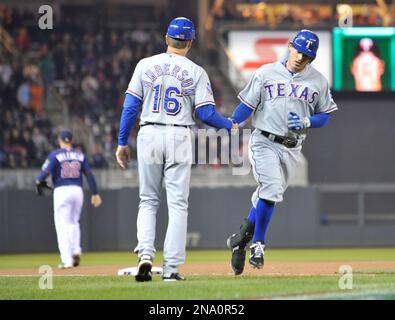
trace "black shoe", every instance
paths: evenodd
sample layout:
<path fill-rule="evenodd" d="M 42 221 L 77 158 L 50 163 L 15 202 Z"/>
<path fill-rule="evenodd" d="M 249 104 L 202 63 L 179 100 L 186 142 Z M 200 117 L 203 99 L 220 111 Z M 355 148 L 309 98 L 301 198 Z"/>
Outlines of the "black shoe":
<path fill-rule="evenodd" d="M 246 217 L 241 225 L 239 233 L 232 234 L 227 240 L 227 247 L 232 250 L 231 267 L 235 274 L 235 275 L 239 275 L 243 272 L 245 264 L 245 259 L 246 253 L 245 248 L 252 238 L 254 229 L 254 225 Z"/>
<path fill-rule="evenodd" d="M 80 263 L 80 255 L 76 254 L 72 256 L 73 260 L 73 267 L 78 267 Z"/>
<path fill-rule="evenodd" d="M 179 273 L 164 273 L 161 280 L 169 282 L 176 281 L 183 281 L 187 279 Z"/>
<path fill-rule="evenodd" d="M 265 246 L 263 242 L 257 241 L 258 242 L 252 244 L 250 247 L 250 254 L 249 263 L 250 263 L 252 267 L 257 268 L 259 269 L 263 267 L 264 263 L 264 254 Z"/>
<path fill-rule="evenodd" d="M 153 260 L 151 256 L 147 255 L 143 255 L 139 258 L 138 271 L 136 277 L 135 275 L 135 280 L 139 282 L 151 281 L 152 279 L 152 275 L 151 271 L 152 267 L 152 262 Z"/>
<path fill-rule="evenodd" d="M 227 239 L 227 244 L 228 248 L 232 249 L 231 267 L 235 275 L 239 275 L 243 272 L 245 264 L 245 257 L 246 255 L 245 246 L 239 245 L 234 245 L 234 240 L 237 236 L 238 235 L 234 234 Z"/>

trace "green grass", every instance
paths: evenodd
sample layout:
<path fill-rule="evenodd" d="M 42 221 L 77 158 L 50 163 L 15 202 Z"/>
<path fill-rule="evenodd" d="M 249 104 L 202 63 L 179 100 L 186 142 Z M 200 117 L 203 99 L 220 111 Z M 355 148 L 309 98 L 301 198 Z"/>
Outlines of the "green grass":
<path fill-rule="evenodd" d="M 53 289 L 43 290 L 39 288 L 39 277 L 0 277 L 0 299 L 110 299 L 159 300 L 163 299 L 170 300 L 223 299 L 227 300 L 236 299 L 263 299 L 267 298 L 290 299 L 294 298 L 298 299 L 343 298 L 351 299 L 361 297 L 379 297 L 383 299 L 395 299 L 395 275 L 364 276 L 359 275 L 353 277 L 353 290 L 339 290 L 338 285 L 338 277 L 332 276 L 313 276 L 285 277 L 271 276 L 261 277 L 253 276 L 231 277 L 227 276 L 207 277 L 190 276 L 186 282 L 166 283 L 156 279 L 149 283 L 136 283 L 132 277 L 116 277 L 112 276 L 102 277 L 54 277 L 53 282 Z"/>
<path fill-rule="evenodd" d="M 136 299 L 165 300 L 206 299 L 288 299 L 395 299 L 395 270 L 377 269 L 363 270 L 354 270 L 353 290 L 340 290 L 338 286 L 339 276 L 242 276 L 236 277 L 227 275 L 221 276 L 189 276 L 186 282 L 166 283 L 157 278 L 149 283 L 136 283 L 132 277 L 102 276 L 57 276 L 53 278 L 53 289 L 49 290 L 39 289 L 40 276 L 0 276 L 0 300 L 5 299 Z M 364 249 L 294 249 L 290 250 L 278 249 L 268 249 L 266 258 L 276 262 L 339 261 L 395 261 L 395 250 L 390 248 L 374 248 Z M 46 264 L 56 266 L 59 261 L 58 254 L 18 254 L 0 255 L 0 269 L 9 268 L 37 268 L 41 265 Z M 126 252 L 109 252 L 105 253 L 87 253 L 83 255 L 83 266 L 108 265 L 132 266 L 136 261 L 136 256 Z M 229 251 L 210 250 L 200 251 L 189 250 L 187 254 L 187 263 L 200 262 L 228 262 L 229 256 Z M 158 253 L 155 264 L 160 265 L 162 258 L 162 254 Z"/>

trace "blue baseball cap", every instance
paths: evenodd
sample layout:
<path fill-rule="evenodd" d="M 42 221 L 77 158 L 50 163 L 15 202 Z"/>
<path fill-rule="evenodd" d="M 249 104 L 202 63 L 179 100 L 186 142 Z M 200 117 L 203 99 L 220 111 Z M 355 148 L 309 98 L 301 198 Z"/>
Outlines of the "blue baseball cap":
<path fill-rule="evenodd" d="M 319 39 L 317 35 L 313 32 L 309 30 L 303 29 L 296 35 L 292 42 L 293 47 L 298 51 L 310 57 L 315 58 L 319 45 Z"/>
<path fill-rule="evenodd" d="M 67 129 L 63 130 L 59 133 L 59 138 L 63 141 L 67 143 L 70 143 L 72 141 L 73 137 L 71 131 Z"/>
<path fill-rule="evenodd" d="M 193 22 L 187 18 L 183 17 L 177 17 L 171 21 L 168 27 L 167 33 L 166 35 L 171 38 L 173 38 L 179 40 L 191 40 L 195 39 L 195 28 Z"/>

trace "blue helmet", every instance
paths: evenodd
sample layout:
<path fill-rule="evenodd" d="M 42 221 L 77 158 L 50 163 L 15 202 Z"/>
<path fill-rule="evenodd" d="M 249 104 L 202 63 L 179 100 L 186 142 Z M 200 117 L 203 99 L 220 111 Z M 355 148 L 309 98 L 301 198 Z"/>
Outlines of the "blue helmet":
<path fill-rule="evenodd" d="M 309 30 L 303 29 L 296 35 L 292 42 L 293 47 L 298 51 L 310 57 L 315 58 L 319 45 L 319 39 L 317 35 L 313 32 Z"/>
<path fill-rule="evenodd" d="M 184 17 L 177 17 L 170 22 L 167 32 L 166 36 L 179 40 L 193 40 L 195 37 L 195 29 L 194 25 L 192 21 Z"/>

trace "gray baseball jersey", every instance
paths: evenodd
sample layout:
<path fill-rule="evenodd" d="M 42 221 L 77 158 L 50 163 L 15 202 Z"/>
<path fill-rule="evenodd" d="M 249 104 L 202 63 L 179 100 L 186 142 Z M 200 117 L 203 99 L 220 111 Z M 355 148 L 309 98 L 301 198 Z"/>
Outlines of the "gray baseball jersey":
<path fill-rule="evenodd" d="M 288 148 L 281 144 L 274 142 L 261 134 L 261 130 L 280 136 L 296 137 L 301 143 L 306 136 L 307 130 L 296 133 L 287 128 L 288 112 L 295 112 L 301 117 L 307 117 L 319 113 L 329 113 L 338 109 L 331 96 L 328 83 L 324 76 L 308 63 L 302 72 L 292 75 L 281 61 L 275 63 L 264 65 L 257 70 L 245 88 L 238 96 L 241 101 L 255 111 L 253 116 L 252 123 L 256 130 L 252 133 L 249 144 L 249 156 L 252 166 L 254 176 L 258 186 L 251 199 L 255 207 L 259 198 L 276 202 L 281 202 L 285 191 L 297 167 L 302 147 L 300 142 L 296 148 Z"/>
<path fill-rule="evenodd" d="M 337 106 L 333 100 L 330 91 L 329 85 L 325 77 L 308 63 L 303 71 L 292 76 L 282 62 L 278 61 L 261 67 L 256 71 L 245 88 L 240 93 L 238 97 L 246 105 L 255 110 L 252 121 L 253 127 L 281 136 L 297 136 L 304 139 L 308 130 L 303 131 L 298 134 L 288 129 L 287 122 L 289 112 L 295 112 L 301 117 L 306 117 L 311 116 L 317 113 L 329 113 L 337 110 Z"/>
<path fill-rule="evenodd" d="M 189 125 L 195 124 L 193 117 L 194 109 L 207 104 L 211 104 L 215 105 L 213 94 L 208 76 L 204 69 L 193 62 L 184 56 L 167 53 L 162 53 L 151 57 L 143 59 L 138 63 L 135 70 L 126 92 L 133 95 L 143 101 L 140 120 L 142 125 L 147 122 L 152 122 L 168 124 Z"/>

